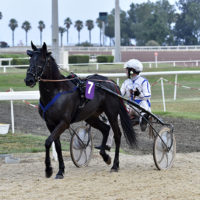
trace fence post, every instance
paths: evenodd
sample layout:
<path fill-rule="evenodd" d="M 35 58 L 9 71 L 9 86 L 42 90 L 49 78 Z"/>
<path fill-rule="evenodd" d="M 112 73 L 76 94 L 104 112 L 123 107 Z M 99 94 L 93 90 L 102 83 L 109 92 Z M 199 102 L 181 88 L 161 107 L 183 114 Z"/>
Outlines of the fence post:
<path fill-rule="evenodd" d="M 119 78 L 117 78 L 117 84 L 119 87 Z"/>
<path fill-rule="evenodd" d="M 158 57 L 158 53 L 156 52 L 154 53 L 155 59 L 155 63 L 156 69 L 158 66 L 158 62 L 157 61 Z"/>
<path fill-rule="evenodd" d="M 0 69 L 2 64 L 0 59 L 0 61 Z"/>
<path fill-rule="evenodd" d="M 150 62 L 149 64 L 149 68 L 152 68 L 152 64 Z"/>
<path fill-rule="evenodd" d="M 176 65 L 174 61 L 173 63 L 173 67 L 177 66 Z"/>
<path fill-rule="evenodd" d="M 13 135 L 15 133 L 14 126 L 14 111 L 13 104 L 13 100 L 10 101 L 11 109 L 11 117 L 12 131 Z M 10 92 L 13 92 L 13 90 L 14 89 L 10 88 Z"/>
<path fill-rule="evenodd" d="M 176 73 L 175 77 L 175 81 L 174 92 L 174 102 L 176 100 L 177 90 L 177 79 L 178 75 Z"/>
<path fill-rule="evenodd" d="M 3 68 L 3 72 L 6 73 L 6 65 L 4 65 Z M 2 66 L 2 59 L 0 62 L 0 66 Z"/>
<path fill-rule="evenodd" d="M 98 72 L 99 68 L 99 63 L 96 63 L 96 69 Z"/>
<path fill-rule="evenodd" d="M 161 88 L 162 94 L 163 104 L 164 112 L 166 112 L 165 98 L 164 91 L 164 87 L 163 78 L 162 77 L 160 78 L 161 82 Z"/>

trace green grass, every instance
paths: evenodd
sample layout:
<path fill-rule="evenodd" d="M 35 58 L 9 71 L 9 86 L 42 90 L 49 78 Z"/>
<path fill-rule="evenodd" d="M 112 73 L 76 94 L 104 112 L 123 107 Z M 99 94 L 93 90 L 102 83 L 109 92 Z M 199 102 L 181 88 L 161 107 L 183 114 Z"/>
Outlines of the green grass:
<path fill-rule="evenodd" d="M 26 91 L 24 90 L 30 91 L 30 89 L 31 88 L 25 86 L 24 80 L 26 76 L 25 72 L 21 73 L 15 73 L 11 72 L 13 73 L 1 73 L 0 76 L 0 92 L 4 92 L 10 89 L 11 88 L 15 91 Z M 38 85 L 36 86 L 32 89 L 31 90 L 38 90 Z"/>
<path fill-rule="evenodd" d="M 180 112 L 174 111 L 168 112 L 170 111 L 164 112 L 158 111 L 154 111 L 154 114 L 158 115 L 163 116 L 174 118 L 180 118 L 187 119 L 200 120 L 200 115 L 197 113 Z"/>
<path fill-rule="evenodd" d="M 20 153 L 30 153 L 41 152 L 45 151 L 45 147 L 44 144 L 47 137 L 43 136 L 39 136 L 28 134 L 15 134 L 9 133 L 5 135 L 0 135 L 0 154 Z M 65 142 L 62 141 L 62 149 L 65 151 L 69 151 L 69 143 Z"/>

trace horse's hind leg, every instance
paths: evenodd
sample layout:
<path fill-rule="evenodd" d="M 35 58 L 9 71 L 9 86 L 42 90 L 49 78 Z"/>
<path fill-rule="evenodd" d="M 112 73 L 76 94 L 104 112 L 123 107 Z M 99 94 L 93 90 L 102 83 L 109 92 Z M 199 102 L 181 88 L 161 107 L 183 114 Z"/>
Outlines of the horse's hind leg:
<path fill-rule="evenodd" d="M 110 128 L 110 126 L 101 121 L 98 117 L 91 117 L 85 121 L 92 126 L 94 128 L 100 130 L 103 135 L 102 145 L 101 146 L 100 155 L 101 155 L 103 159 L 108 165 L 111 164 L 111 157 L 107 154 L 106 153 L 105 149 L 108 136 Z"/>
<path fill-rule="evenodd" d="M 108 117 L 108 119 L 114 133 L 115 147 L 115 155 L 112 168 L 111 169 L 111 173 L 112 171 L 117 172 L 119 168 L 119 153 L 121 141 L 121 133 L 118 123 L 117 116 L 116 119 L 112 117 L 109 117 L 109 115 L 107 115 Z"/>

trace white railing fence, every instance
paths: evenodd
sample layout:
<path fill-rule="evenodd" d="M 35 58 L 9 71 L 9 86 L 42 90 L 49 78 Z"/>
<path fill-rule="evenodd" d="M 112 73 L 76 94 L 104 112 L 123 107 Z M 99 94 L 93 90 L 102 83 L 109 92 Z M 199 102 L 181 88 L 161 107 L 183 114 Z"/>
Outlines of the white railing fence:
<path fill-rule="evenodd" d="M 186 45 L 184 46 L 122 46 L 120 47 L 121 51 L 196 51 L 200 50 L 200 45 Z M 115 49 L 115 47 L 113 46 L 98 46 L 96 43 L 96 46 L 90 47 L 83 47 L 75 46 L 75 44 L 71 44 L 67 46 L 62 47 L 65 49 L 63 50 L 72 51 L 90 51 L 88 52 L 95 51 L 111 51 Z M 0 48 L 0 53 L 9 53 L 11 52 L 22 53 L 26 52 L 27 49 L 31 49 L 31 47 L 29 46 L 16 46 L 18 47 Z M 53 47 L 49 46 L 48 45 L 48 49 L 50 49 Z"/>
<path fill-rule="evenodd" d="M 11 115 L 12 131 L 14 134 L 14 118 L 13 101 L 16 100 L 38 100 L 39 98 L 39 91 L 19 91 L 15 92 L 11 90 L 10 92 L 0 92 L 0 101 L 11 101 Z M 157 72 L 144 72 L 140 74 L 143 76 L 156 76 L 161 75 L 159 76 L 166 75 L 175 75 L 174 90 L 174 100 L 176 100 L 177 89 L 178 79 L 178 75 L 187 74 L 187 75 L 194 74 L 200 74 L 200 70 L 198 71 L 177 71 Z M 117 78 L 117 82 L 119 85 L 119 78 L 126 77 L 126 74 L 124 73 L 110 73 L 106 74 L 99 74 L 108 77 L 115 77 Z M 163 103 L 163 107 L 164 113 L 166 110 L 165 100 L 164 87 L 164 81 L 166 81 L 166 79 L 161 78 L 157 81 L 161 81 L 162 99 Z M 92 74 L 76 74 L 80 77 L 85 77 L 90 75 Z"/>
<path fill-rule="evenodd" d="M 160 66 L 158 65 L 168 64 L 172 66 L 173 67 L 175 67 L 179 65 L 184 65 L 182 66 L 188 65 L 196 67 L 200 66 L 200 60 L 185 60 L 177 61 L 179 60 L 173 61 L 157 61 L 157 59 L 154 60 L 156 61 L 142 62 L 144 65 L 148 65 L 149 68 L 153 68 L 153 67 L 157 68 Z M 64 68 L 63 64 L 57 64 L 62 68 L 66 70 L 67 68 L 69 72 L 74 70 L 73 69 L 76 67 L 81 67 L 79 68 L 86 66 L 90 67 L 91 66 L 95 66 L 96 71 L 99 71 L 101 68 L 101 66 L 109 65 L 113 66 L 118 65 L 124 65 L 124 62 L 114 63 L 101 63 L 92 62 L 88 63 L 84 63 L 72 64 L 68 64 L 68 66 Z M 3 68 L 3 72 L 5 73 L 7 72 L 7 68 L 27 68 L 30 66 L 28 65 L 11 65 L 12 58 L 0 58 L 0 69 Z M 8 61 L 8 65 L 2 65 L 2 61 Z M 21 59 L 30 59 L 28 58 L 18 58 Z M 112 68 L 111 69 L 112 71 Z"/>

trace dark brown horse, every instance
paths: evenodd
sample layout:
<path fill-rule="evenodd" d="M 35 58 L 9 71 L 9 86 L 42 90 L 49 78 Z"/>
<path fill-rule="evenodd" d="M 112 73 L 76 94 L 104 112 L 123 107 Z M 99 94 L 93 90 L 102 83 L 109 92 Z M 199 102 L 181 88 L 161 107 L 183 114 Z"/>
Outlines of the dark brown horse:
<path fill-rule="evenodd" d="M 52 142 L 55 142 L 56 149 L 58 156 L 59 166 L 59 170 L 55 178 L 63 178 L 64 170 L 65 166 L 64 165 L 60 140 L 60 136 L 64 131 L 64 130 L 69 128 L 70 124 L 84 120 L 93 127 L 101 131 L 103 135 L 102 146 L 100 153 L 103 159 L 107 164 L 111 164 L 111 157 L 106 153 L 105 149 L 107 138 L 110 130 L 110 126 L 101 121 L 98 116 L 103 112 L 105 113 L 114 132 L 114 138 L 116 146 L 115 151 L 115 157 L 111 171 L 118 171 L 119 167 L 119 153 L 121 138 L 121 132 L 118 123 L 118 114 L 120 117 L 123 131 L 129 145 L 132 146 L 136 143 L 136 138 L 135 133 L 132 127 L 130 119 L 122 101 L 117 97 L 96 87 L 94 92 L 95 92 L 93 99 L 87 101 L 84 107 L 80 107 L 81 100 L 80 93 L 81 88 L 79 83 L 82 82 L 78 77 L 71 78 L 65 77 L 61 74 L 55 61 L 50 52 L 47 51 L 47 47 L 45 43 L 43 44 L 42 48 L 37 48 L 31 41 L 32 50 L 28 50 L 27 53 L 30 57 L 30 63 L 25 80 L 26 86 L 34 87 L 37 81 L 39 82 L 40 100 L 39 112 L 41 116 L 45 121 L 48 128 L 51 134 L 47 139 L 45 143 L 46 153 L 45 161 L 46 167 L 46 177 L 50 177 L 53 172 L 51 165 L 49 152 Z M 93 75 L 85 79 L 95 83 L 99 83 L 115 92 L 119 92 L 119 89 L 114 82 L 109 80 L 105 77 L 98 75 Z"/>

